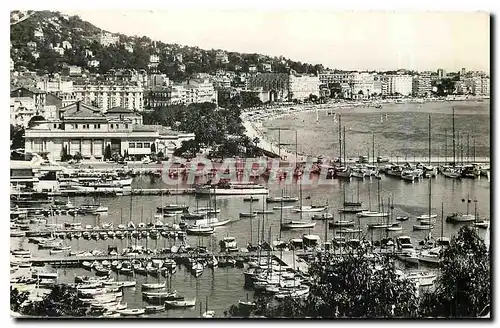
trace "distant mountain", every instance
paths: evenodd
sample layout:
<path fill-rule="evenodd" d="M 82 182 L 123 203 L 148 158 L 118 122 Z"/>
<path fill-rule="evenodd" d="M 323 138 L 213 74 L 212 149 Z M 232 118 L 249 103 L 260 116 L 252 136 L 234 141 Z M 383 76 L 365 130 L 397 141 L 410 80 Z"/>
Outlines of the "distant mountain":
<path fill-rule="evenodd" d="M 101 45 L 100 40 L 101 33 L 106 32 L 77 16 L 68 16 L 58 12 L 44 11 L 11 11 L 11 45 L 10 54 L 17 68 L 24 67 L 42 74 L 59 72 L 65 64 L 81 66 L 94 73 L 105 73 L 113 68 L 149 69 L 150 56 L 154 54 L 158 55 L 157 71 L 167 74 L 170 78 L 176 81 L 184 79 L 193 73 L 213 73 L 221 69 L 238 72 L 248 72 L 250 67 L 255 64 L 257 71 L 264 71 L 264 64 L 271 64 L 272 71 L 284 73 L 291 69 L 299 73 L 314 73 L 323 70 L 323 66 L 298 62 L 282 57 L 274 57 L 258 54 L 247 54 L 235 52 L 222 52 L 218 50 L 204 50 L 197 47 L 174 44 L 167 44 L 145 37 L 129 36 L 113 33 L 119 37 L 119 42 L 113 45 L 105 46 Z M 89 67 L 89 63 L 94 60 L 99 61 L 99 67 Z"/>

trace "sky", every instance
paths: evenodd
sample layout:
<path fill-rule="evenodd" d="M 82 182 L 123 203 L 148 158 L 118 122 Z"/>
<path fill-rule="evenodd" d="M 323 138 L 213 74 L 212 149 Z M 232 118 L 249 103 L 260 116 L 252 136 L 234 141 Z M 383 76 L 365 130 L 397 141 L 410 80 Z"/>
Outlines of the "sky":
<path fill-rule="evenodd" d="M 461 69 L 490 71 L 490 18 L 488 13 L 460 12 L 352 12 L 281 10 L 246 10 L 238 9 L 228 10 L 175 8 L 171 10 L 105 10 L 63 11 L 68 14 L 75 14 L 105 30 L 131 35 L 147 36 L 154 40 L 209 49 L 219 49 L 249 53 L 259 53 L 274 56 L 282 55 L 293 60 L 315 64 L 322 64 L 326 67 L 350 70 L 389 70 L 402 68 L 422 71 L 443 68 L 447 71 L 457 71 Z"/>

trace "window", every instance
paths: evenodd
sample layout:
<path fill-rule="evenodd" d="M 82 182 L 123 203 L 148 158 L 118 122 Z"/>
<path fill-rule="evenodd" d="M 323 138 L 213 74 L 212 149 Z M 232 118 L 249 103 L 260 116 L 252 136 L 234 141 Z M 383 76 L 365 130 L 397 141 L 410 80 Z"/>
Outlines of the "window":
<path fill-rule="evenodd" d="M 124 127 L 127 128 L 128 128 L 128 124 L 125 124 Z"/>
<path fill-rule="evenodd" d="M 135 143 L 131 142 L 129 144 L 129 148 L 135 148 Z"/>
<path fill-rule="evenodd" d="M 97 127 L 97 124 L 94 124 L 94 129 L 98 128 Z"/>
<path fill-rule="evenodd" d="M 141 143 L 136 143 L 136 148 L 143 148 L 143 144 Z"/>
<path fill-rule="evenodd" d="M 114 124 L 110 124 L 110 128 L 113 129 L 114 128 Z"/>
<path fill-rule="evenodd" d="M 78 124 L 74 124 L 74 128 L 77 129 L 78 129 Z"/>
<path fill-rule="evenodd" d="M 57 124 L 52 125 L 55 127 L 53 128 L 57 128 Z"/>
<path fill-rule="evenodd" d="M 99 124 L 97 126 L 99 130 L 101 127 L 101 125 Z"/>
<path fill-rule="evenodd" d="M 143 144 L 144 148 L 150 148 L 150 143 L 145 143 Z"/>

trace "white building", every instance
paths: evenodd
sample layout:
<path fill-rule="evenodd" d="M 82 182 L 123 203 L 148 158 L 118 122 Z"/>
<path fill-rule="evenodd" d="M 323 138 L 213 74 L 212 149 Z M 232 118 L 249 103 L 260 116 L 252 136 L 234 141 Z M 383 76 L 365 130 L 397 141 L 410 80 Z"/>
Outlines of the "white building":
<path fill-rule="evenodd" d="M 409 75 L 386 75 L 388 89 L 387 92 L 390 96 L 391 95 L 399 94 L 404 96 L 408 96 L 412 94 L 413 86 L 413 77 Z"/>
<path fill-rule="evenodd" d="M 89 105 L 92 105 L 101 109 L 105 112 L 108 109 L 115 107 L 121 107 L 137 111 L 143 111 L 143 99 L 144 89 L 140 83 L 128 82 L 129 83 L 121 82 L 97 82 L 93 81 L 87 83 L 75 82 L 73 86 L 76 100 L 80 100 Z"/>
<path fill-rule="evenodd" d="M 366 99 L 376 92 L 374 84 L 374 75 L 367 72 L 354 72 L 349 75 L 349 84 L 351 88 L 351 94 L 353 98 L 358 99 Z"/>
<path fill-rule="evenodd" d="M 91 67 L 95 67 L 95 68 L 99 67 L 100 63 L 98 60 L 92 60 L 88 62 L 88 66 Z"/>
<path fill-rule="evenodd" d="M 73 81 L 64 81 L 59 78 L 59 79 L 52 80 L 46 79 L 41 81 L 37 83 L 36 87 L 41 90 L 47 93 L 52 93 L 56 95 L 60 94 L 61 93 L 72 93 L 74 92 L 73 85 Z"/>
<path fill-rule="evenodd" d="M 314 95 L 319 97 L 320 89 L 320 81 L 318 76 L 314 75 L 298 74 L 291 70 L 289 76 L 288 86 L 289 90 L 289 100 L 295 99 L 302 100 L 309 98 L 310 95 Z"/>
<path fill-rule="evenodd" d="M 39 26 L 34 32 L 34 38 L 41 40 L 44 39 L 44 34 L 41 28 Z"/>
<path fill-rule="evenodd" d="M 228 56 L 226 52 L 222 51 L 217 51 L 216 54 L 216 61 L 224 64 L 229 63 Z"/>
<path fill-rule="evenodd" d="M 70 42 L 68 41 L 63 41 L 62 44 L 62 48 L 67 49 L 72 49 L 72 46 Z"/>
<path fill-rule="evenodd" d="M 212 82 L 207 79 L 193 79 L 187 81 L 186 85 L 190 87 L 185 89 L 188 90 L 188 103 L 201 103 L 206 102 L 217 103 L 217 93 L 214 87 Z"/>
<path fill-rule="evenodd" d="M 53 47 L 52 50 L 53 50 L 60 55 L 64 55 L 64 50 L 65 52 L 64 48 L 57 46 L 55 47 Z"/>
<path fill-rule="evenodd" d="M 156 54 L 152 54 L 151 56 L 150 54 L 150 58 L 149 60 L 150 64 L 158 64 L 160 61 L 160 57 Z"/>
<path fill-rule="evenodd" d="M 266 72 L 272 72 L 272 65 L 269 63 L 264 63 L 262 64 L 263 68 L 263 71 Z"/>
<path fill-rule="evenodd" d="M 194 134 L 176 131 L 160 126 L 151 126 L 134 123 L 138 114 L 122 109 L 115 113 L 104 114 L 97 108 L 78 102 L 61 109 L 61 118 L 53 119 L 40 122 L 31 128 L 25 131 L 25 147 L 27 152 L 38 153 L 46 153 L 49 160 L 60 160 L 64 148 L 69 154 L 74 155 L 78 152 L 85 158 L 103 159 L 108 147 L 111 153 L 116 153 L 122 156 L 126 154 L 140 158 L 152 154 L 151 145 L 154 144 L 157 152 L 161 151 L 167 155 L 171 154 L 175 149 L 181 146 L 182 141 L 194 139 Z"/>
<path fill-rule="evenodd" d="M 22 126 L 27 127 L 29 122 L 34 116 L 39 115 L 39 112 L 35 105 L 34 99 L 27 97 L 10 97 L 10 124 L 14 125 L 18 125 Z"/>
<path fill-rule="evenodd" d="M 424 74 L 424 73 L 413 78 L 413 87 L 412 94 L 415 96 L 421 97 L 430 96 L 432 87 L 431 86 L 431 78 L 429 74 Z"/>
<path fill-rule="evenodd" d="M 99 40 L 100 44 L 103 46 L 108 46 L 113 45 L 119 42 L 119 37 L 118 35 L 114 35 L 110 33 L 101 33 Z"/>

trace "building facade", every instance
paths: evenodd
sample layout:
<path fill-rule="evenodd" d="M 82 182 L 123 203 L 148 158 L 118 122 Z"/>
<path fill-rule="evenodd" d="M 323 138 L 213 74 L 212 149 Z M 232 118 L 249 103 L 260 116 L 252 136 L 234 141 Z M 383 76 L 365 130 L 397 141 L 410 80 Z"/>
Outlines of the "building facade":
<path fill-rule="evenodd" d="M 157 152 L 161 151 L 168 156 L 185 141 L 193 139 L 194 134 L 175 131 L 161 126 L 149 126 L 136 123 L 137 115 L 123 108 L 114 109 L 105 114 L 99 109 L 80 102 L 76 102 L 62 109 L 59 119 L 48 120 L 40 122 L 25 132 L 26 146 L 26 152 L 43 153 L 51 160 L 60 160 L 64 149 L 71 155 L 79 153 L 85 158 L 103 159 L 108 146 L 111 153 L 116 153 L 122 156 L 127 154 L 138 158 L 152 154 L 151 145 L 154 144 Z"/>
<path fill-rule="evenodd" d="M 413 86 L 413 77 L 409 75 L 404 75 L 386 75 L 387 85 L 388 89 L 387 90 L 387 95 L 394 95 L 398 94 L 404 96 L 409 96 L 412 94 Z"/>
<path fill-rule="evenodd" d="M 104 111 L 117 106 L 126 108 L 131 110 L 140 111 L 144 110 L 143 96 L 144 98 L 144 90 L 141 83 L 127 82 L 104 82 L 91 81 L 87 82 L 75 82 L 73 86 L 76 99 L 82 101 L 87 104 L 92 105 L 101 109 Z"/>
<path fill-rule="evenodd" d="M 117 34 L 116 36 L 110 33 L 101 33 L 99 40 L 99 43 L 103 46 L 108 46 L 113 45 L 119 42 L 119 37 Z"/>
<path fill-rule="evenodd" d="M 421 74 L 418 76 L 413 78 L 413 88 L 412 93 L 414 96 L 421 97 L 426 97 L 431 95 L 431 88 L 432 90 L 431 81 L 431 76 L 428 74 Z"/>

